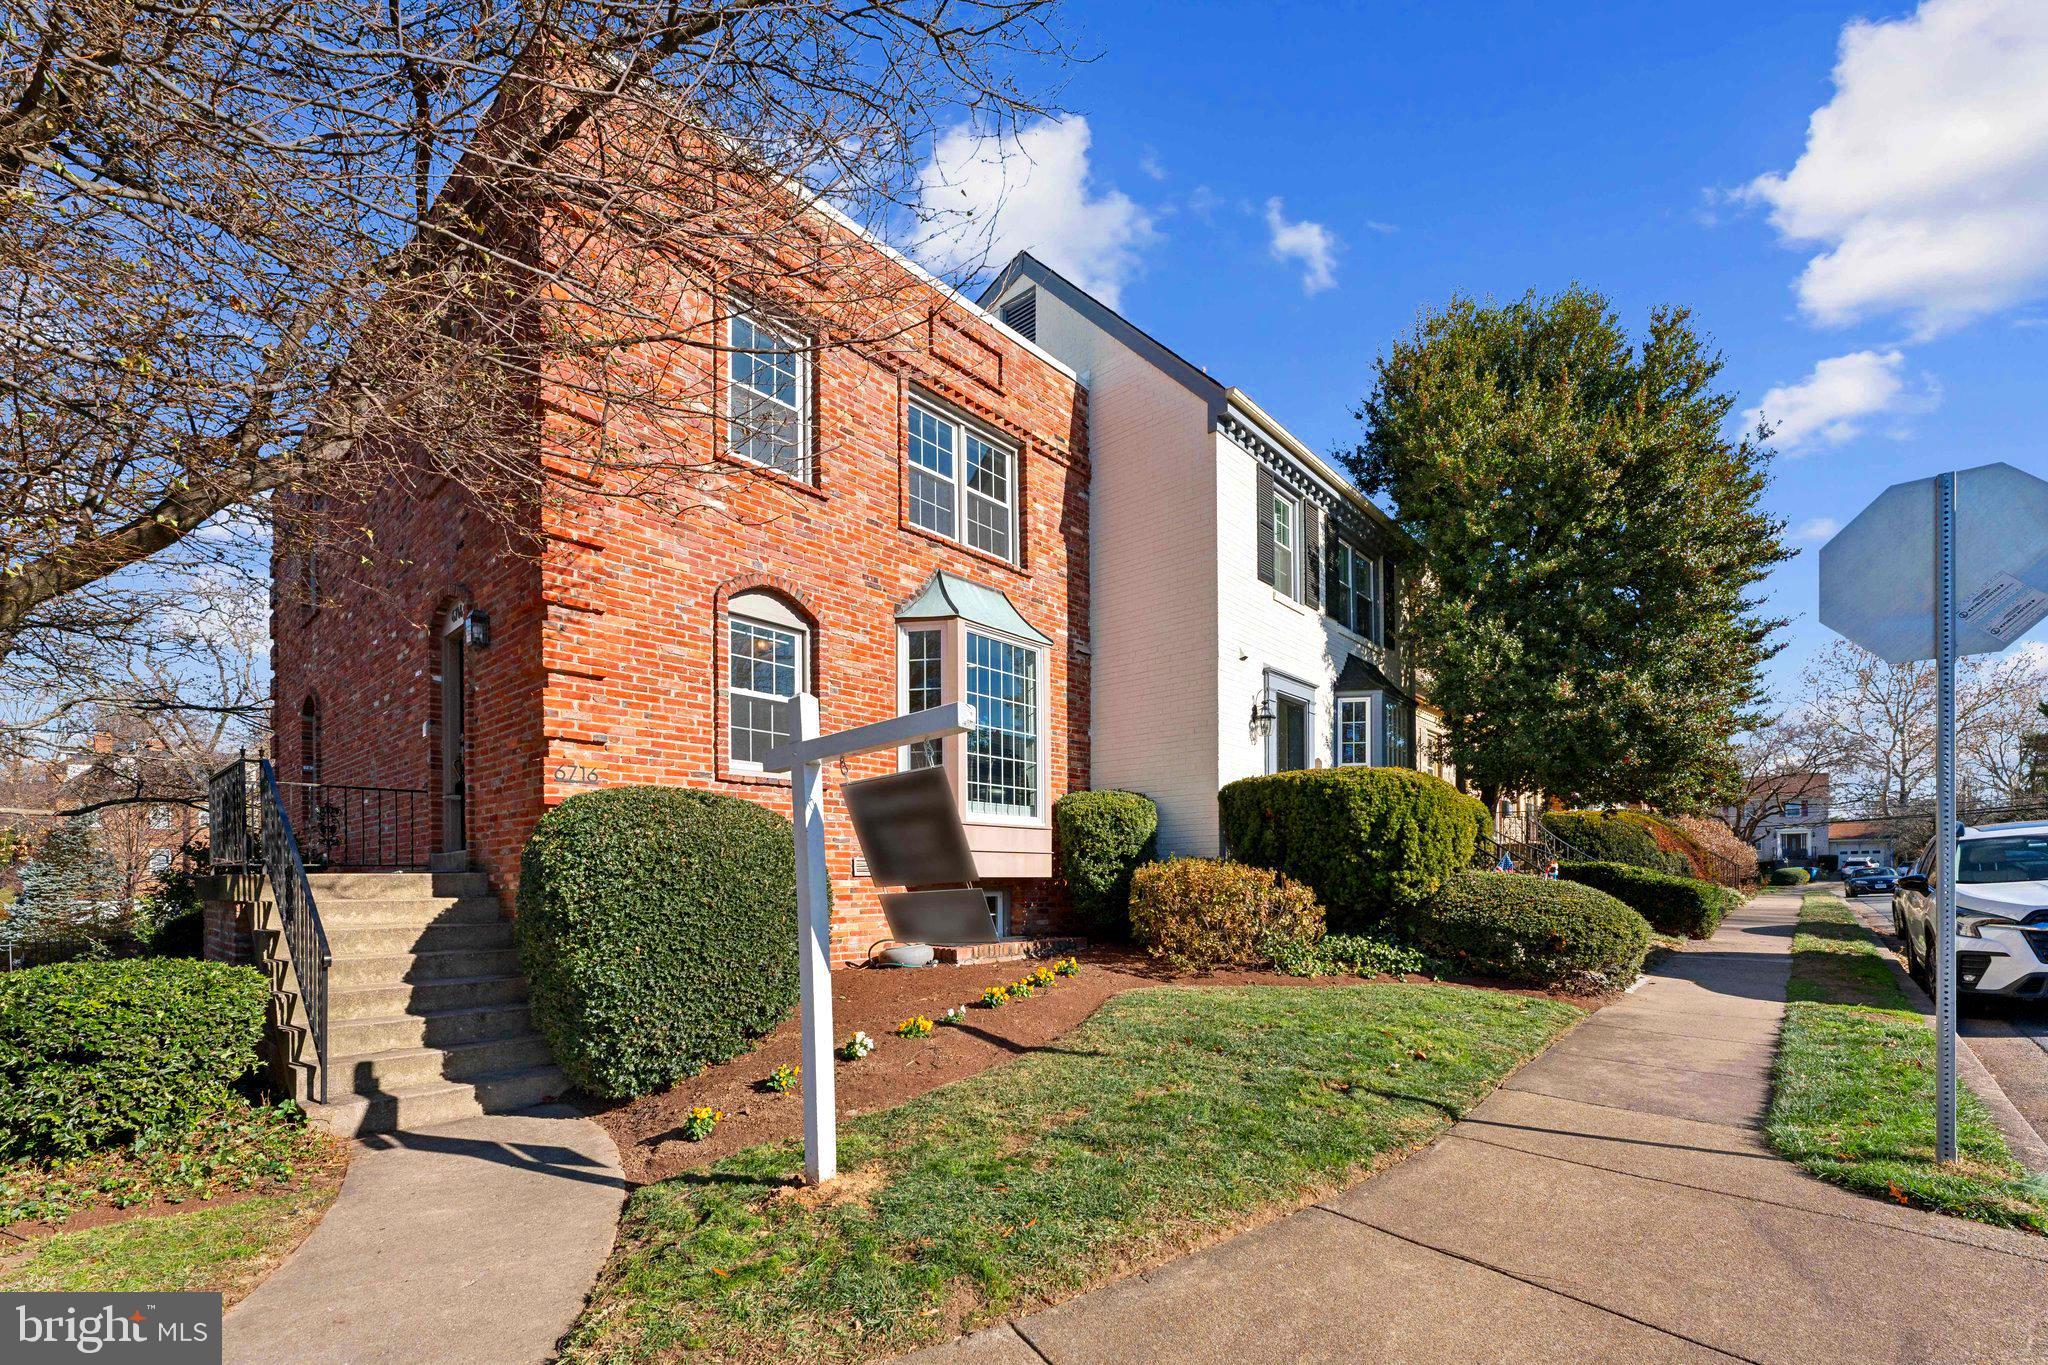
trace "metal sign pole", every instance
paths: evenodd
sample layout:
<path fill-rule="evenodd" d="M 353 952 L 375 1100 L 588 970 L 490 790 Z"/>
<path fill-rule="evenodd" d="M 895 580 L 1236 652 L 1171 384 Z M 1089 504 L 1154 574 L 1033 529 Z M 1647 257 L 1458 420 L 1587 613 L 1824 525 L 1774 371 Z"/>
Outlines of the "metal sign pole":
<path fill-rule="evenodd" d="M 1936 1157 L 1942 1163 L 1957 1159 L 1957 1082 L 1956 875 L 1958 870 L 1955 784 L 1957 615 L 1956 570 L 1956 473 L 1939 475 L 1935 481 L 1937 554 L 1936 621 L 1937 688 L 1937 804 L 1936 857 L 1931 865 L 1938 873 L 1936 915 L 1938 943 L 1935 961 L 1937 1056 Z"/>
<path fill-rule="evenodd" d="M 833 1013 L 830 985 L 830 895 L 824 843 L 823 764 L 819 758 L 800 763 L 792 773 L 792 796 L 800 950 L 802 1095 L 806 1178 L 813 1186 L 836 1177 L 836 1076 L 832 1059 Z M 819 708 L 816 696 L 803 692 L 792 701 L 792 740 L 798 743 L 819 738 Z"/>
<path fill-rule="evenodd" d="M 806 1177 L 813 1185 L 836 1178 L 836 1079 L 833 1056 L 833 1015 L 830 988 L 830 891 L 824 839 L 823 764 L 833 759 L 971 731 L 977 723 L 972 705 L 955 702 L 830 735 L 821 735 L 819 704 L 815 694 L 801 693 L 791 701 L 792 740 L 764 756 L 764 772 L 790 771 L 796 881 L 801 999 L 801 1055 Z"/>

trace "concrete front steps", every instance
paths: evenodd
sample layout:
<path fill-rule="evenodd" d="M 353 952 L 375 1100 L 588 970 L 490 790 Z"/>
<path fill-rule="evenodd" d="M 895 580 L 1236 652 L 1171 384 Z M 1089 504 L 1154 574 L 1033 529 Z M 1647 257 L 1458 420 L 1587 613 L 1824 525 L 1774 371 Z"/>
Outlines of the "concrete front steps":
<path fill-rule="evenodd" d="M 313 1119 L 343 1136 L 396 1131 L 533 1106 L 563 1094 L 569 1087 L 532 1024 L 511 930 L 483 874 L 464 872 L 412 873 L 310 873 L 308 879 L 333 956 L 328 979 L 329 1101 L 305 1104 Z"/>

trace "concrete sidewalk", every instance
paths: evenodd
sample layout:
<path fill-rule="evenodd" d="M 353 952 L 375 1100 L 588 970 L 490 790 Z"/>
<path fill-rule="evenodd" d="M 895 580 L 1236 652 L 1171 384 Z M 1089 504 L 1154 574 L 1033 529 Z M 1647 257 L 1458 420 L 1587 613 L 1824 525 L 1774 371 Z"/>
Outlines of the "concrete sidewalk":
<path fill-rule="evenodd" d="M 306 1242 L 224 1320 L 225 1361 L 233 1365 L 515 1365 L 553 1359 L 557 1340 L 572 1325 L 610 1249 L 626 1188 L 613 1144 L 602 1128 L 565 1105 L 365 1138 L 353 1158 L 340 1197 Z"/>
<path fill-rule="evenodd" d="M 1771 1155 L 1759 1131 L 1787 978 L 1796 893 L 1755 899 L 1708 941 L 1667 960 L 1627 998 L 1594 1016 L 1517 1075 L 1429 1149 L 1336 1197 L 1241 1237 L 917 1357 L 962 1362 L 1237 1360 L 1594 1360 L 1739 1359 L 1759 1361 L 2041 1361 L 2048 1358 L 2048 1241 L 1858 1197 L 1812 1179 Z"/>

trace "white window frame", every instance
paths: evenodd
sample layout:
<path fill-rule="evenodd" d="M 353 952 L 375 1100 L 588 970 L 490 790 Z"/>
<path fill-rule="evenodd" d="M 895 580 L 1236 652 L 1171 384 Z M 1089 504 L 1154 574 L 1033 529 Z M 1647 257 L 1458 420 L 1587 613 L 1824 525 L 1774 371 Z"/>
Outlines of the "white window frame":
<path fill-rule="evenodd" d="M 726 336 L 728 347 L 726 374 L 725 452 L 736 460 L 806 483 L 814 482 L 815 471 L 812 446 L 811 385 L 809 343 L 798 331 L 768 322 L 748 311 L 735 311 L 727 321 Z M 743 347 L 735 332 L 742 325 L 786 345 L 794 361 L 795 415 L 797 435 L 796 469 L 755 459 L 741 450 L 742 431 L 736 415 L 739 409 L 738 396 L 741 392 L 780 407 L 780 401 L 749 385 L 743 385 L 737 377 L 737 360 L 741 354 L 763 354 L 752 347 Z"/>
<path fill-rule="evenodd" d="M 1008 889 L 981 888 L 988 904 L 994 931 L 999 940 L 1011 938 L 1011 899 Z"/>
<path fill-rule="evenodd" d="M 1380 691 L 1341 695 L 1335 698 L 1332 737 L 1332 761 L 1337 766 L 1382 766 L 1384 761 L 1383 743 L 1384 697 Z M 1365 737 L 1366 757 L 1347 759 L 1345 755 L 1344 732 L 1347 710 L 1364 707 L 1366 724 Z"/>
<path fill-rule="evenodd" d="M 1298 599 L 1299 575 L 1301 571 L 1303 510 L 1301 500 L 1275 487 L 1271 515 L 1273 530 L 1274 590 L 1287 598 Z M 1287 533 L 1283 542 L 1281 513 L 1285 508 Z"/>
<path fill-rule="evenodd" d="M 1319 717 L 1316 690 L 1313 686 L 1299 679 L 1269 670 L 1266 675 L 1266 695 L 1272 704 L 1273 720 L 1266 728 L 1264 748 L 1265 771 L 1268 775 L 1283 771 L 1278 766 L 1280 758 L 1280 707 L 1283 698 L 1301 703 L 1305 707 L 1304 728 L 1304 769 L 1315 769 L 1322 756 L 1317 746 Z"/>
<path fill-rule="evenodd" d="M 728 766 L 733 773 L 755 775 L 766 773 L 758 761 L 740 758 L 733 738 L 737 718 L 733 698 L 741 696 L 757 700 L 792 703 L 794 697 L 782 697 L 737 685 L 731 680 L 736 654 L 734 632 L 737 625 L 794 638 L 794 693 L 802 693 L 808 685 L 812 645 L 810 628 L 800 623 L 785 609 L 773 613 L 759 610 L 761 603 L 749 604 L 745 597 L 738 600 L 742 605 L 728 610 L 724 631 L 726 656 L 723 683 L 727 700 L 723 739 Z M 789 616 L 788 620 L 768 619 L 771 614 Z M 758 610 L 750 612 L 745 605 L 755 605 Z"/>
<path fill-rule="evenodd" d="M 941 642 L 941 703 L 966 699 L 967 635 L 974 634 L 1030 653 L 1034 657 L 1036 736 L 1035 814 L 973 810 L 968 797 L 966 764 L 967 736 L 952 736 L 943 741 L 944 765 L 954 789 L 956 804 L 965 824 L 1049 828 L 1049 790 L 1051 759 L 1051 690 L 1049 651 L 1044 645 L 955 617 L 901 622 L 898 630 L 897 701 L 899 714 L 910 713 L 909 674 L 911 636 L 920 631 L 937 631 Z M 913 765 L 910 745 L 898 748 L 898 770 L 907 770 Z"/>
<path fill-rule="evenodd" d="M 904 457 L 907 488 L 914 471 L 943 484 L 950 498 L 951 532 L 918 520 L 918 502 L 914 496 L 907 499 L 910 525 L 1010 565 L 1021 563 L 1021 519 L 1018 513 L 1020 460 L 1017 446 L 987 428 L 931 400 L 913 396 L 910 409 L 951 432 L 951 472 L 943 474 L 916 460 L 912 428 L 916 417 L 906 419 Z M 977 442 L 1001 456 L 1005 500 L 1000 501 L 971 486 L 969 475 L 969 441 Z M 1008 544 L 1001 550 L 974 543 L 970 511 L 977 502 L 1000 510 L 1003 520 L 1002 533 Z"/>

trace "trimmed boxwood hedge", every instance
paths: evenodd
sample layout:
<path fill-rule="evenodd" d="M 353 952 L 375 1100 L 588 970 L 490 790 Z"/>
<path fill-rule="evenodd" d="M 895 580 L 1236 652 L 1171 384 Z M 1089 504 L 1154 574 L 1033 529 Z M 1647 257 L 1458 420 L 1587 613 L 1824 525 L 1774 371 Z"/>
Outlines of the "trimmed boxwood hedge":
<path fill-rule="evenodd" d="M 536 1022 L 570 1081 L 596 1097 L 625 1098 L 645 1094 L 738 1053 L 781 1020 L 798 997 L 798 967 L 792 834 L 789 820 L 759 805 L 723 794 L 675 788 L 623 787 L 577 794 L 542 817 L 523 851 L 515 936 Z"/>
<path fill-rule="evenodd" d="M 140 959 L 60 963 L 0 975 L 0 1159 L 70 1157 L 156 1135 L 174 1134 L 234 1100 L 237 1089 L 259 1069 L 268 995 L 266 978 L 256 968 L 180 959 Z"/>
<path fill-rule="evenodd" d="M 1674 875 L 1689 876 L 1695 870 L 1689 858 L 1661 847 L 1655 836 L 1631 811 L 1550 811 L 1541 815 L 1542 826 L 1592 860 L 1628 864 Z"/>
<path fill-rule="evenodd" d="M 1805 885 L 1811 881 L 1811 873 L 1805 867 L 1778 867 L 1769 874 L 1769 885 L 1783 887 Z"/>
<path fill-rule="evenodd" d="M 1056 863 L 1072 906 L 1095 935 L 1119 939 L 1130 937 L 1129 900 L 1133 871 L 1156 858 L 1158 812 L 1154 802 L 1139 793 L 1115 790 L 1069 792 L 1053 804 Z"/>
<path fill-rule="evenodd" d="M 1651 933 L 1643 917 L 1609 894 L 1576 883 L 1514 873 L 1463 871 L 1452 877 L 1427 904 L 1408 913 L 1405 923 L 1413 943 L 1459 970 L 1520 984 L 1608 990 L 1626 984 L 1638 973 Z"/>
<path fill-rule="evenodd" d="M 1695 878 L 1675 876 L 1625 864 L 1606 862 L 1563 862 L 1559 868 L 1561 877 L 1606 892 L 1638 911 L 1658 932 L 1703 939 L 1711 936 L 1727 913 L 1744 903 L 1738 892 Z"/>
<path fill-rule="evenodd" d="M 1367 930 L 1423 902 L 1455 872 L 1469 865 L 1489 822 L 1484 805 L 1432 775 L 1401 768 L 1343 767 L 1297 771 L 1244 779 L 1225 786 L 1219 794 L 1223 838 L 1231 858 L 1276 870 L 1310 887 L 1326 909 L 1331 931 L 1347 933 Z"/>

